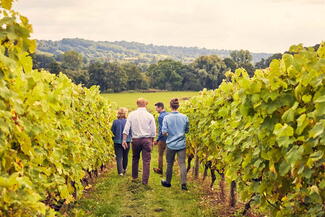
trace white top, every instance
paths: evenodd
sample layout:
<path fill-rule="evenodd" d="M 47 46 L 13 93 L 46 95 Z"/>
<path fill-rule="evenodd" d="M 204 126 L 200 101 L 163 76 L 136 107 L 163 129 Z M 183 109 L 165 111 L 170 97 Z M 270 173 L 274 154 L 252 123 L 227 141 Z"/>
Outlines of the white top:
<path fill-rule="evenodd" d="M 138 108 L 138 109 L 130 113 L 127 119 L 127 120 L 123 133 L 124 134 L 128 135 L 131 129 L 132 138 L 154 138 L 156 135 L 156 125 L 155 121 L 154 116 L 147 111 L 146 108 Z"/>

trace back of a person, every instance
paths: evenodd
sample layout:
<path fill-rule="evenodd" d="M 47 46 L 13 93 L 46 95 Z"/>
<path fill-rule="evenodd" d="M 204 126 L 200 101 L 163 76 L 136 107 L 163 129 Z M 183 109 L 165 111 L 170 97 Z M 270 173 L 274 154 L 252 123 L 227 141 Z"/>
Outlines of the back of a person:
<path fill-rule="evenodd" d="M 122 136 L 122 134 L 126 123 L 126 119 L 124 118 L 122 118 L 114 120 L 115 123 L 112 124 L 116 124 L 117 127 L 118 125 L 119 136 L 123 137 Z"/>
<path fill-rule="evenodd" d="M 146 111 L 146 107 L 148 103 L 144 98 L 138 98 L 137 103 L 138 109 L 130 113 L 125 126 L 123 133 L 123 141 L 122 145 L 128 146 L 125 140 L 130 131 L 132 134 L 132 177 L 134 181 L 138 178 L 140 153 L 142 153 L 143 166 L 142 173 L 142 183 L 147 185 L 150 173 L 150 168 L 151 154 L 153 141 L 156 135 L 156 128 L 155 121 L 153 115 Z"/>
<path fill-rule="evenodd" d="M 166 123 L 168 126 L 168 135 L 167 140 L 166 142 L 169 148 L 174 149 L 180 149 L 185 148 L 185 134 L 187 130 L 188 119 L 187 116 L 181 113 L 177 112 L 172 112 L 163 119 L 166 119 Z"/>
<path fill-rule="evenodd" d="M 114 143 L 121 144 L 122 144 L 123 132 L 126 122 L 126 119 L 124 118 L 120 118 L 115 120 L 114 119 L 113 126 L 114 126 L 113 130 L 114 138 L 113 137 Z M 130 142 L 131 140 L 131 135 L 129 135 L 127 139 L 127 142 Z"/>
<path fill-rule="evenodd" d="M 134 128 L 132 137 L 134 138 L 141 137 L 145 136 L 146 137 L 150 137 L 151 135 L 147 134 L 149 128 L 150 130 L 150 124 L 154 119 L 153 115 L 148 112 L 145 108 L 138 108 L 138 109 L 134 111 L 129 114 L 129 118 L 131 122 L 131 123 L 133 130 Z"/>
<path fill-rule="evenodd" d="M 161 113 L 160 112 L 159 116 L 163 121 L 164 117 L 168 115 L 170 113 L 165 111 Z M 161 122 L 161 124 L 162 124 L 162 123 Z"/>
<path fill-rule="evenodd" d="M 170 115 L 169 115 L 165 117 L 168 125 L 171 129 L 174 129 L 168 132 L 169 137 L 167 138 L 167 143 L 171 142 L 172 141 L 168 141 L 168 138 L 177 139 L 183 139 L 185 136 L 185 132 L 187 120 L 186 116 L 184 114 L 177 112 L 171 112 Z"/>
<path fill-rule="evenodd" d="M 169 114 L 169 113 L 165 111 L 165 108 L 163 103 L 162 102 L 158 102 L 155 104 L 155 108 L 158 113 L 159 113 L 158 120 L 159 127 L 157 140 L 156 141 L 154 144 L 156 144 L 158 147 L 158 167 L 153 169 L 154 172 L 161 175 L 163 174 L 163 169 L 164 159 L 163 161 L 165 151 L 167 146 L 166 145 L 167 136 L 163 135 L 162 132 L 162 128 L 164 117 Z"/>
<path fill-rule="evenodd" d="M 126 108 L 121 108 L 118 110 L 117 117 L 118 119 L 114 120 L 111 130 L 113 134 L 114 147 L 116 159 L 117 170 L 119 175 L 123 176 L 126 172 L 128 161 L 128 156 L 129 148 L 127 147 L 123 147 L 122 143 L 123 141 L 123 133 L 127 120 L 126 121 L 127 116 L 127 112 L 128 112 Z M 131 134 L 130 132 L 127 138 L 126 137 L 126 142 L 129 143 L 131 142 Z"/>
<path fill-rule="evenodd" d="M 189 121 L 187 116 L 178 112 L 179 105 L 179 101 L 176 97 L 170 101 L 170 106 L 172 111 L 169 115 L 165 116 L 163 121 L 162 134 L 167 135 L 167 148 L 166 159 L 167 163 L 166 180 L 161 181 L 162 186 L 167 187 L 171 187 L 171 182 L 173 170 L 173 166 L 175 159 L 176 154 L 178 158 L 179 169 L 180 167 L 181 181 L 181 190 L 187 190 L 186 179 L 186 167 L 185 163 L 186 157 L 186 142 L 185 135 L 189 130 Z"/>

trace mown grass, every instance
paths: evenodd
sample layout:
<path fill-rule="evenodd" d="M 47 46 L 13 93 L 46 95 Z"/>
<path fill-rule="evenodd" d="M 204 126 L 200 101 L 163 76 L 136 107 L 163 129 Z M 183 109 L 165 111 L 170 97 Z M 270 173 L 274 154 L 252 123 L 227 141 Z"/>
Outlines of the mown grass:
<path fill-rule="evenodd" d="M 107 174 L 96 181 L 97 183 L 85 197 L 78 201 L 75 206 L 71 211 L 71 216 L 106 217 L 106 216 L 115 217 L 199 217 L 204 216 L 206 217 L 213 216 L 212 210 L 201 207 L 200 204 L 202 192 L 195 184 L 189 183 L 189 191 L 185 192 L 180 189 L 180 179 L 178 175 L 178 168 L 175 162 L 175 170 L 171 188 L 165 188 L 160 185 L 161 176 L 152 172 L 149 181 L 149 188 L 139 183 L 135 183 L 131 181 L 131 162 L 126 176 L 122 177 L 118 176 L 115 167 L 110 170 Z M 157 166 L 157 148 L 155 147 L 152 157 L 151 168 Z M 131 160 L 131 152 L 130 154 L 130 162 Z M 141 176 L 141 171 L 139 175 Z"/>
<path fill-rule="evenodd" d="M 136 107 L 136 100 L 141 97 L 146 99 L 149 101 L 148 108 L 149 110 L 153 111 L 154 109 L 154 104 L 157 102 L 163 102 L 166 106 L 168 109 L 169 101 L 173 98 L 178 98 L 183 99 L 191 97 L 198 94 L 198 92 L 184 91 L 171 91 L 169 92 L 164 92 L 146 93 L 142 93 L 138 92 L 134 93 L 120 93 L 102 94 L 106 97 L 113 103 L 114 108 L 122 107 L 126 107 L 131 110 L 135 109 Z"/>

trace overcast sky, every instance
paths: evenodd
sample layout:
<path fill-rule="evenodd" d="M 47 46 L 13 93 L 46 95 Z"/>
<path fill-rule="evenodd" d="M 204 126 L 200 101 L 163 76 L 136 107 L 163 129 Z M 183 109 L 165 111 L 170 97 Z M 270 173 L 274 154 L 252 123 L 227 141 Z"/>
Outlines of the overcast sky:
<path fill-rule="evenodd" d="M 33 37 L 37 39 L 47 39 L 56 40 L 75 37 L 94 40 L 118 41 L 122 40 L 156 44 L 160 45 L 193 46 L 221 49 L 247 49 L 251 51 L 274 52 L 284 52 L 291 44 L 302 43 L 308 46 L 318 43 L 325 39 L 325 0 L 18 0 L 14 8 L 28 17 L 33 25 L 34 31 Z"/>

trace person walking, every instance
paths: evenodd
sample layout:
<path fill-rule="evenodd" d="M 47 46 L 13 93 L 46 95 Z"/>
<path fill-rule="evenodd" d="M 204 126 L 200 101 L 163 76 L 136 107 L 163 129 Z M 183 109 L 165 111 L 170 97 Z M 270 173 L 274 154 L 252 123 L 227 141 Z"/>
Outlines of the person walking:
<path fill-rule="evenodd" d="M 166 180 L 161 181 L 162 186 L 167 187 L 171 187 L 172 174 L 173 170 L 173 166 L 175 159 L 176 153 L 178 157 L 178 163 L 180 168 L 181 180 L 181 190 L 188 190 L 186 183 L 186 167 L 185 163 L 186 155 L 186 140 L 185 135 L 189 130 L 189 121 L 187 116 L 178 112 L 179 105 L 179 101 L 176 97 L 170 101 L 170 106 L 172 111 L 169 115 L 165 116 L 163 121 L 162 134 L 168 136 L 166 141 L 167 145 L 167 150 L 166 157 L 167 163 Z"/>
<path fill-rule="evenodd" d="M 159 128 L 158 133 L 158 137 L 155 143 L 156 144 L 158 145 L 158 168 L 154 168 L 153 170 L 158 174 L 163 174 L 163 167 L 164 153 L 166 149 L 166 142 L 167 136 L 163 135 L 162 132 L 162 128 L 163 120 L 166 115 L 168 115 L 168 111 L 167 113 L 164 108 L 164 104 L 161 102 L 159 102 L 155 104 L 156 110 L 159 114 L 158 120 Z"/>
<path fill-rule="evenodd" d="M 126 173 L 128 162 L 129 145 L 131 141 L 131 132 L 126 139 L 127 147 L 123 147 L 122 145 L 123 131 L 125 127 L 128 110 L 125 108 L 120 108 L 118 111 L 117 116 L 118 120 L 114 120 L 111 130 L 113 134 L 114 147 L 116 159 L 117 169 L 119 175 L 122 176 Z"/>
<path fill-rule="evenodd" d="M 127 141 L 127 137 L 131 130 L 132 140 L 132 177 L 135 181 L 138 177 L 138 170 L 140 155 L 142 151 L 142 155 L 143 166 L 142 183 L 146 186 L 148 183 L 150 173 L 150 169 L 151 153 L 154 139 L 156 135 L 156 127 L 155 120 L 152 114 L 147 111 L 146 107 L 148 103 L 145 99 L 139 98 L 136 103 L 137 103 L 138 109 L 130 113 L 127 119 L 125 127 L 123 133 L 123 140 L 122 144 L 124 147 L 128 147 Z"/>

